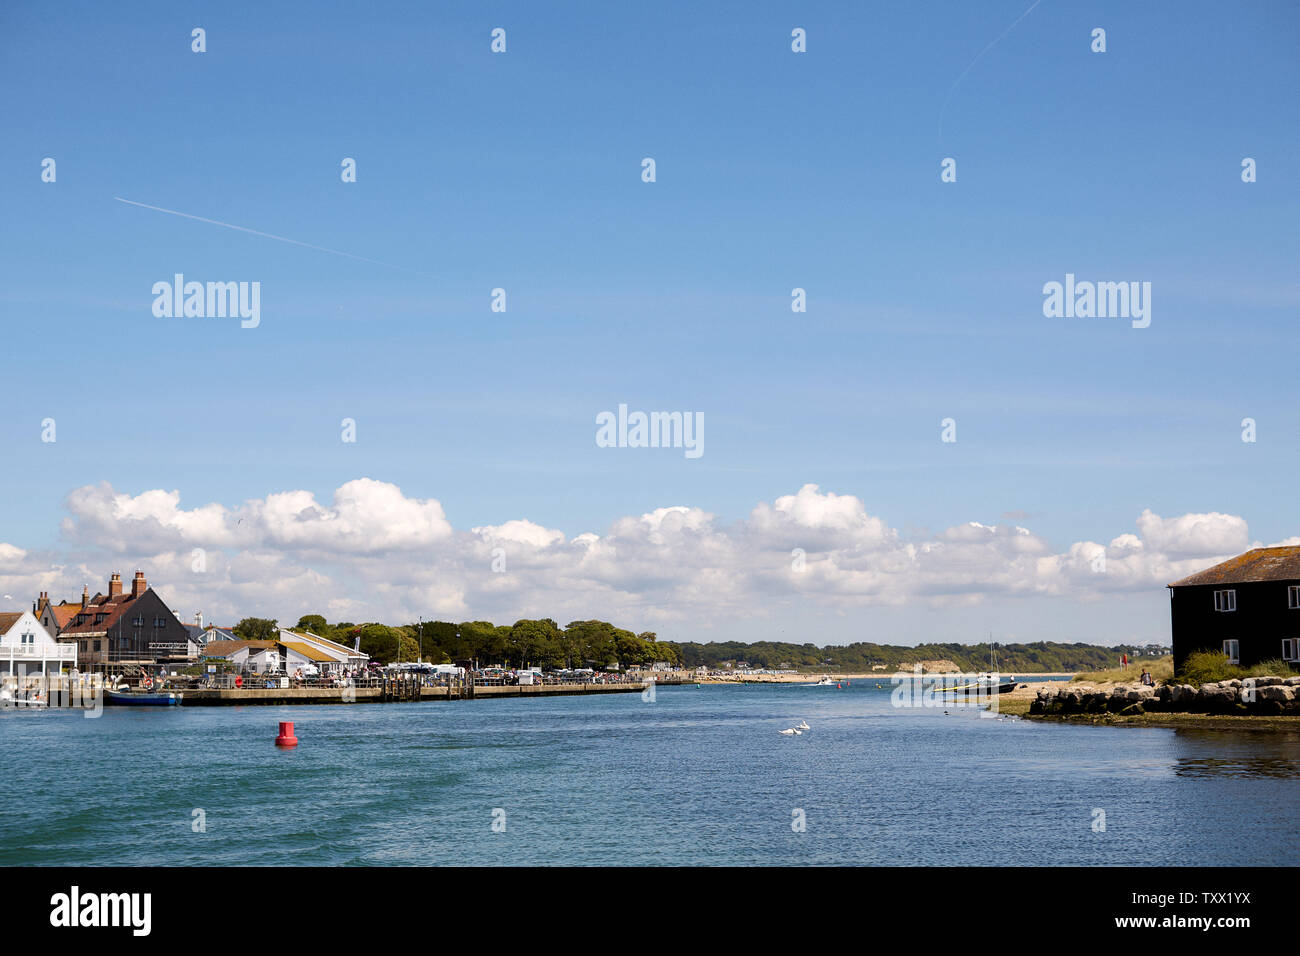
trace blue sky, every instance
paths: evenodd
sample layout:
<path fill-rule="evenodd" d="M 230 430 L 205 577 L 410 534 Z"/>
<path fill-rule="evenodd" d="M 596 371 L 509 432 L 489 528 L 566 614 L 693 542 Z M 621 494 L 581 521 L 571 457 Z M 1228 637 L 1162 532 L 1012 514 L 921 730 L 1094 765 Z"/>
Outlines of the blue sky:
<path fill-rule="evenodd" d="M 0 439 L 14 456 L 3 480 L 0 539 L 52 562 L 85 560 L 83 540 L 60 530 L 69 491 L 105 481 L 121 495 L 177 489 L 185 509 L 305 489 L 322 501 L 363 476 L 440 503 L 457 530 L 523 518 L 572 537 L 669 505 L 703 509 L 725 525 L 809 483 L 851 497 L 909 541 L 970 522 L 1025 525 L 1055 551 L 1136 531 L 1137 516 L 1223 513 L 1245 519 L 1251 541 L 1283 541 L 1299 528 L 1295 321 L 1300 300 L 1297 176 L 1300 13 L 1294 4 L 1041 4 L 986 50 L 1030 2 L 867 4 L 352 4 L 8 4 L 0 13 L 0 299 L 8 364 Z M 179 271 L 191 279 L 260 281 L 262 325 L 245 331 L 234 320 L 154 318 L 151 286 Z M 703 412 L 706 453 L 595 447 L 595 414 L 618 406 Z M 1065 276 L 1153 283 L 1152 322 L 1043 318 L 1041 287 Z M 865 603 L 835 610 L 826 637 L 850 640 L 875 622 L 910 639 L 954 621 Z M 1050 605 L 991 597 L 979 626 L 1066 637 Z M 118 196 L 391 263 L 387 268 L 116 202 Z M 1163 637 L 1165 593 L 1149 584 L 1128 590 L 1132 636 Z M 807 289 L 808 313 L 790 312 L 791 288 Z M 958 182 L 940 183 L 939 161 L 957 159 Z M 807 29 L 808 53 L 791 53 L 791 28 Z M 341 158 L 357 159 L 358 182 L 340 182 Z M 492 28 L 507 29 L 507 53 L 489 52 Z M 507 289 L 508 312 L 489 311 L 492 288 Z M 958 442 L 939 442 L 944 417 L 957 420 Z M 1258 162 L 1258 182 L 1240 181 L 1242 157 Z M 1258 421 L 1258 442 L 1240 441 L 1242 418 Z M 193 27 L 207 30 L 207 53 L 190 52 Z M 1079 640 L 1109 630 L 1103 607 Z M 357 420 L 358 442 L 339 441 L 344 417 Z M 58 442 L 39 442 L 45 417 L 57 420 Z M 1106 29 L 1107 52 L 1090 52 L 1092 28 Z M 45 156 L 57 159 L 57 183 L 40 181 Z M 803 608 L 771 613 L 795 631 Z M 657 160 L 657 182 L 640 181 L 645 156 Z"/>

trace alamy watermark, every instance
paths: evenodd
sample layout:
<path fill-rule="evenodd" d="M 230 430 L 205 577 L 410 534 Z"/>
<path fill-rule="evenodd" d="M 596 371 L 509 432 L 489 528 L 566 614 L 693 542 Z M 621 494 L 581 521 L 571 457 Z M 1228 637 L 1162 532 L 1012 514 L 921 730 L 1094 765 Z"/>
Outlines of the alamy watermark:
<path fill-rule="evenodd" d="M 0 677 L 0 710 L 67 708 L 81 710 L 86 718 L 102 717 L 104 705 L 103 683 L 97 676 L 38 673 L 24 675 L 7 673 Z"/>
<path fill-rule="evenodd" d="M 1000 688 L 1006 682 L 1000 674 L 994 673 L 974 678 L 961 674 L 926 674 L 921 665 L 915 664 L 911 673 L 900 671 L 891 676 L 891 705 L 896 708 L 928 708 L 932 709 L 965 708 L 981 708 L 981 716 L 997 714 Z"/>
<path fill-rule="evenodd" d="M 1151 281 L 1108 282 L 1076 281 L 1074 273 L 1066 273 L 1065 282 L 1048 281 L 1042 288 L 1044 297 L 1043 316 L 1050 318 L 1132 318 L 1132 328 L 1147 328 L 1151 321 Z"/>
<path fill-rule="evenodd" d="M 598 413 L 595 420 L 597 427 L 595 439 L 598 447 L 641 448 L 682 448 L 687 459 L 699 459 L 703 454 L 703 412 L 628 412 L 627 404 L 619 404 L 617 414 L 606 410 Z"/>
<path fill-rule="evenodd" d="M 154 316 L 161 318 L 186 317 L 210 318 L 240 317 L 242 329 L 257 328 L 260 323 L 260 282 L 186 282 L 182 273 L 176 273 L 170 283 L 164 280 L 153 283 L 152 293 L 155 297 L 152 309 Z"/>

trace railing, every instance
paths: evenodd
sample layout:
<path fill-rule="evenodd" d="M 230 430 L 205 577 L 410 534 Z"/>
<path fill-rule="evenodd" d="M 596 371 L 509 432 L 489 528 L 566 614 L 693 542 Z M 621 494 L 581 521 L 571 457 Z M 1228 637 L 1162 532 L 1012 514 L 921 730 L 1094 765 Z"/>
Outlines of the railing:
<path fill-rule="evenodd" d="M 155 659 L 161 657 L 198 657 L 198 651 L 191 653 L 190 648 L 195 646 L 189 642 L 174 642 L 170 643 L 157 642 L 148 644 L 148 649 Z"/>
<path fill-rule="evenodd" d="M 531 683 L 532 686 L 547 685 L 641 685 L 646 678 L 623 675 L 574 675 L 561 677 L 545 673 L 539 677 L 535 675 Z M 476 687 L 495 686 L 529 686 L 512 677 L 474 677 L 472 682 Z"/>
<path fill-rule="evenodd" d="M 74 644 L 61 644 L 56 645 L 42 644 L 0 644 L 0 660 L 12 658 L 16 660 L 76 661 L 77 657 L 77 648 Z"/>
<path fill-rule="evenodd" d="M 288 689 L 302 688 L 340 689 L 344 687 L 365 688 L 377 688 L 383 686 L 383 679 L 375 677 L 337 678 L 327 676 L 323 677 L 297 679 L 291 676 L 280 673 L 267 674 L 261 673 L 228 673 L 208 675 L 201 679 L 197 686 L 206 689 L 269 689 L 281 689 L 281 681 L 288 678 Z"/>

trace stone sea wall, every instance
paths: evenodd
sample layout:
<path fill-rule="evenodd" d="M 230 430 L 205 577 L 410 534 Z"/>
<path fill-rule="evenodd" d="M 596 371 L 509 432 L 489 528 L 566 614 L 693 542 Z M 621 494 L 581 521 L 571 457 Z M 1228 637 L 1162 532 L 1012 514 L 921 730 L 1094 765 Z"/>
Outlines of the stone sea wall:
<path fill-rule="evenodd" d="M 1152 713 L 1256 714 L 1263 715 L 1300 714 L 1300 677 L 1261 677 L 1241 680 L 1236 679 L 1204 684 L 1199 687 L 1186 684 L 1166 684 L 1156 687 L 1134 684 L 1118 684 L 1111 687 L 1096 687 L 1085 684 L 1046 688 L 1039 691 L 1030 708 L 1030 715 L 1114 714 L 1129 715 Z"/>

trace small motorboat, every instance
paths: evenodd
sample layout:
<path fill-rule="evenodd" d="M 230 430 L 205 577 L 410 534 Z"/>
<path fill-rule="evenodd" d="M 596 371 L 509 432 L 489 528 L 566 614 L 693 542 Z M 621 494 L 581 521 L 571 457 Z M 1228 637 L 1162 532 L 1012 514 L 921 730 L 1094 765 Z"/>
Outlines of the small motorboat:
<path fill-rule="evenodd" d="M 799 723 L 801 724 L 796 725 L 795 729 L 802 730 L 810 730 L 810 727 L 807 723 L 805 719 Z"/>
<path fill-rule="evenodd" d="M 804 685 L 805 686 L 821 687 L 824 686 L 838 686 L 837 681 L 833 680 L 828 676 L 824 676 L 821 680 L 815 683 Z"/>
<path fill-rule="evenodd" d="M 174 692 L 158 691 L 113 690 L 105 689 L 105 704 L 124 706 L 177 706 L 181 704 L 183 694 Z"/>
<path fill-rule="evenodd" d="M 800 732 L 792 728 L 779 731 L 779 734 L 784 735 L 794 735 Z"/>

